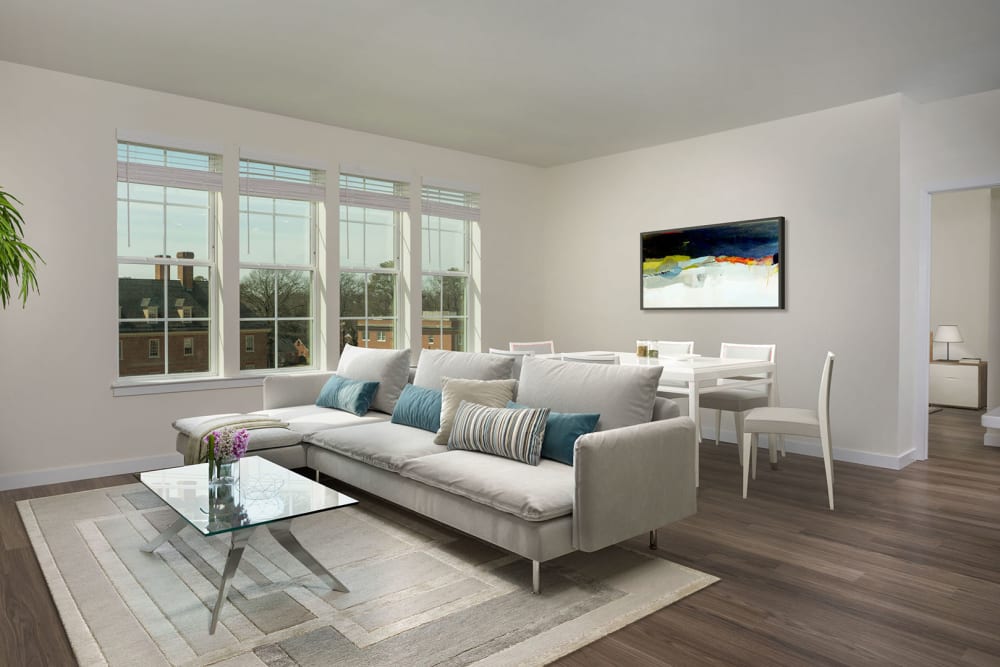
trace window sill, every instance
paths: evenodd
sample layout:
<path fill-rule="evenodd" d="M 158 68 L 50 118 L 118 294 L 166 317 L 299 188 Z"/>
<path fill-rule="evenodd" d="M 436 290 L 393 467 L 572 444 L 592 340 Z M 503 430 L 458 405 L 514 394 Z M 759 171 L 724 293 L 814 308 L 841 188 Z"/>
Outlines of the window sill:
<path fill-rule="evenodd" d="M 113 397 L 169 393 L 254 387 L 261 387 L 264 381 L 264 376 L 192 378 L 191 379 L 121 380 L 112 384 L 111 388 Z"/>

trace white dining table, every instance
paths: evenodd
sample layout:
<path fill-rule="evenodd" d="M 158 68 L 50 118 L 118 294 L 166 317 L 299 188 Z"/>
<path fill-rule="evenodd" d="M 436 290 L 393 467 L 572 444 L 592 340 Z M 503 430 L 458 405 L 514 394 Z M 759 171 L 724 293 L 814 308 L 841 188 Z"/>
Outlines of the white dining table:
<path fill-rule="evenodd" d="M 696 438 L 695 463 L 696 486 L 699 481 L 699 447 L 702 435 L 698 415 L 699 395 L 736 387 L 745 388 L 766 385 L 769 405 L 773 405 L 775 397 L 774 386 L 775 363 L 767 360 L 709 357 L 697 355 L 685 355 L 678 357 L 641 358 L 634 353 L 617 352 L 621 365 L 661 366 L 660 389 L 676 394 L 686 392 L 688 400 L 688 413 L 694 421 Z M 610 354 L 606 351 L 589 351 L 574 354 Z M 717 383 L 721 379 L 730 380 L 723 384 Z"/>

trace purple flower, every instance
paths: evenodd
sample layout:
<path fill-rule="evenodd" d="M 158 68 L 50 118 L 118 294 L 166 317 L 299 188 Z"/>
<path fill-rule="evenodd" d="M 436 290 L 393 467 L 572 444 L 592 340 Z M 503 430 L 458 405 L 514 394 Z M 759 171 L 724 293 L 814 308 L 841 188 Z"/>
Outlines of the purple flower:
<path fill-rule="evenodd" d="M 236 430 L 230 427 L 215 431 L 209 435 L 214 436 L 214 451 L 216 459 L 223 460 L 230 458 L 240 459 L 244 456 L 247 449 L 249 434 L 247 430 L 243 428 Z M 211 441 L 205 440 L 211 445 Z"/>
<path fill-rule="evenodd" d="M 232 454 L 238 459 L 242 458 L 246 453 L 248 445 L 249 435 L 247 429 L 243 428 L 235 432 L 232 437 Z"/>

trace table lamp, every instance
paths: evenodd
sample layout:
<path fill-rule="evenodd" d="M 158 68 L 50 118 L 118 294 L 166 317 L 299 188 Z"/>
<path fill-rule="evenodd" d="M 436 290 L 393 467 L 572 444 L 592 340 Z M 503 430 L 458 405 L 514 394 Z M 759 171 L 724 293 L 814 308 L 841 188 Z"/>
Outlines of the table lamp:
<path fill-rule="evenodd" d="M 934 338 L 936 342 L 942 342 L 946 343 L 946 360 L 950 360 L 950 342 L 960 343 L 964 341 L 957 325 L 939 325 L 936 330 Z"/>

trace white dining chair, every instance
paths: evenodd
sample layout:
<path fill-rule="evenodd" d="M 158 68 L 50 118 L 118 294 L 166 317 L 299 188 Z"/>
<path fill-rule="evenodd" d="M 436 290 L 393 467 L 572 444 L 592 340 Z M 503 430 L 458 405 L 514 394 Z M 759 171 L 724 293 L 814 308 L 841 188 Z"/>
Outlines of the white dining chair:
<path fill-rule="evenodd" d="M 776 407 L 761 407 L 752 409 L 745 415 L 744 424 L 745 431 L 742 454 L 743 472 L 743 499 L 747 497 L 748 477 L 756 478 L 757 446 L 759 433 L 769 434 L 769 457 L 773 467 L 777 459 L 775 444 L 770 434 L 816 437 L 820 439 L 827 484 L 829 508 L 834 510 L 832 455 L 829 408 L 830 392 L 835 354 L 828 351 L 824 365 L 820 382 L 817 410 Z"/>
<path fill-rule="evenodd" d="M 733 385 L 732 387 L 702 394 L 699 401 L 701 408 L 715 410 L 715 445 L 720 443 L 721 421 L 722 411 L 733 412 L 738 450 L 742 447 L 744 428 L 743 424 L 746 411 L 755 408 L 769 405 L 768 388 L 759 386 L 744 388 L 739 387 L 740 380 L 751 380 L 764 378 L 764 374 L 747 376 L 736 380 L 730 379 L 720 379 L 718 385 Z M 760 360 L 775 362 L 776 346 L 772 344 L 744 344 L 721 343 L 720 358 Z M 781 456 L 785 455 L 783 437 L 779 442 Z M 772 384 L 771 392 L 777 392 L 776 384 Z M 772 383 L 775 383 L 775 375 L 772 371 Z M 740 452 L 737 459 L 743 460 Z"/>
<path fill-rule="evenodd" d="M 496 355 L 510 357 L 514 359 L 512 370 L 512 379 L 519 379 L 522 363 L 524 357 L 536 354 L 532 351 L 513 351 L 495 348 L 489 348 L 489 353 Z"/>
<path fill-rule="evenodd" d="M 653 341 L 652 344 L 656 349 L 659 357 L 684 356 L 693 354 L 694 341 Z"/>
<path fill-rule="evenodd" d="M 530 351 L 536 354 L 554 354 L 554 342 L 551 340 L 547 341 L 523 342 L 509 342 L 509 351 L 514 352 L 519 352 Z"/>
<path fill-rule="evenodd" d="M 600 364 L 620 365 L 620 358 L 618 354 L 612 353 L 603 354 L 599 353 L 592 354 L 578 353 L 565 353 L 561 356 L 563 361 Z"/>

